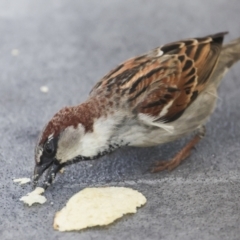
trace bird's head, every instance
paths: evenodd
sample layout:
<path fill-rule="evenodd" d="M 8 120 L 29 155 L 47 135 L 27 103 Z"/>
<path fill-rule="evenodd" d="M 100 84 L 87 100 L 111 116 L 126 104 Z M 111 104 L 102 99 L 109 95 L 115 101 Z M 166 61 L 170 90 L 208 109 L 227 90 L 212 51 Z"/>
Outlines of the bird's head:
<path fill-rule="evenodd" d="M 85 160 L 92 159 L 94 155 L 98 154 L 91 149 L 87 147 L 86 135 L 91 143 L 91 137 L 88 136 L 91 135 L 93 126 L 93 121 L 94 117 L 85 109 L 74 107 L 66 107 L 61 110 L 56 114 L 54 116 L 45 127 L 41 133 L 37 142 L 35 149 L 35 164 L 33 181 L 35 187 L 39 179 L 47 169 L 47 172 L 43 186 L 45 189 L 51 184 L 54 179 L 56 175 L 63 166 L 68 165 L 78 160 Z"/>

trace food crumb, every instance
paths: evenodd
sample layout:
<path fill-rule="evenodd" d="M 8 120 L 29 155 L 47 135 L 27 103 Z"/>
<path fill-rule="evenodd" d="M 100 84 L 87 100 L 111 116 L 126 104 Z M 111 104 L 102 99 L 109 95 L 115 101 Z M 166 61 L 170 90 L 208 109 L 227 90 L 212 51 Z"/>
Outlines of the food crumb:
<path fill-rule="evenodd" d="M 13 182 L 18 183 L 20 184 L 18 185 L 22 185 L 25 184 L 32 181 L 31 180 L 30 178 L 19 178 L 17 179 L 13 179 Z"/>
<path fill-rule="evenodd" d="M 53 228 L 60 231 L 66 231 L 79 230 L 90 227 L 107 225 L 113 222 L 117 219 L 128 213 L 137 213 L 137 208 L 145 204 L 147 200 L 144 195 L 139 192 L 130 188 L 118 187 L 103 187 L 101 188 L 86 188 L 72 196 L 69 200 L 64 208 L 60 211 L 56 213 L 54 219 Z"/>
<path fill-rule="evenodd" d="M 11 54 L 13 56 L 18 56 L 20 52 L 19 51 L 18 49 L 12 49 Z"/>
<path fill-rule="evenodd" d="M 49 91 L 48 87 L 46 86 L 41 86 L 40 89 L 41 92 L 46 93 Z"/>
<path fill-rule="evenodd" d="M 30 206 L 31 206 L 35 203 L 39 203 L 42 204 L 46 202 L 47 201 L 46 197 L 41 195 L 45 190 L 43 188 L 39 187 L 38 186 L 35 190 L 20 198 L 20 201 L 22 201 Z"/>

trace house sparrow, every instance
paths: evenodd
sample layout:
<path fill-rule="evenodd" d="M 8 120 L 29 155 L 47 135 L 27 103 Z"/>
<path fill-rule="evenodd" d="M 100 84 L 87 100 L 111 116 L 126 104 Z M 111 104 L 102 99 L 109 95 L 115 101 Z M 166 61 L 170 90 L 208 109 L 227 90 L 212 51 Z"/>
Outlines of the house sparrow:
<path fill-rule="evenodd" d="M 64 166 L 80 161 L 98 158 L 123 146 L 148 147 L 170 142 L 196 131 L 194 138 L 171 160 L 158 162 L 151 172 L 174 169 L 189 155 L 191 150 L 204 135 L 204 125 L 213 111 L 217 97 L 217 89 L 221 79 L 231 66 L 240 59 L 240 38 L 222 46 L 223 39 L 226 32 L 223 32 L 201 38 L 192 38 L 164 45 L 145 54 L 128 60 L 114 69 L 100 80 L 91 91 L 88 99 L 80 105 L 64 108 L 57 112 L 44 128 L 39 137 L 35 150 L 34 186 L 43 173 L 48 169 L 43 185 L 45 189 L 51 184 L 59 170 Z"/>

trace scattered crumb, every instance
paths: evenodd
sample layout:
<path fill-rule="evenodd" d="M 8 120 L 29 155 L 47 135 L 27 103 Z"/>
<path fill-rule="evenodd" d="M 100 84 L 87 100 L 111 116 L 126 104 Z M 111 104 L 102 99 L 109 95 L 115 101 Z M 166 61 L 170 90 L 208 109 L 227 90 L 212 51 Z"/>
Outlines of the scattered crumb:
<path fill-rule="evenodd" d="M 25 184 L 32 181 L 31 180 L 30 178 L 18 178 L 20 179 L 15 179 L 12 181 L 20 184 L 18 185 L 22 185 Z"/>
<path fill-rule="evenodd" d="M 90 227 L 107 225 L 120 218 L 125 214 L 130 213 L 136 213 L 138 207 L 143 206 L 146 202 L 146 198 L 142 194 L 135 190 L 129 188 L 119 187 L 107 187 L 105 188 L 86 188 L 73 196 L 69 200 L 64 208 L 60 211 L 55 214 L 53 226 L 55 230 L 64 231 L 79 230 Z"/>
<path fill-rule="evenodd" d="M 41 204 L 45 203 L 47 199 L 46 198 L 46 197 L 41 195 L 45 190 L 43 188 L 39 187 L 38 186 L 35 190 L 29 193 L 25 196 L 24 195 L 21 199 L 20 197 L 20 201 L 22 201 L 30 206 L 33 206 L 31 205 L 35 203 L 39 203 Z"/>
<path fill-rule="evenodd" d="M 14 56 L 18 56 L 20 52 L 19 51 L 18 49 L 12 49 L 11 53 L 13 57 Z"/>
<path fill-rule="evenodd" d="M 63 168 L 61 168 L 59 172 L 62 174 L 63 174 L 65 170 L 64 166 Z"/>
<path fill-rule="evenodd" d="M 41 92 L 46 93 L 49 91 L 48 87 L 46 86 L 41 86 L 40 89 Z"/>

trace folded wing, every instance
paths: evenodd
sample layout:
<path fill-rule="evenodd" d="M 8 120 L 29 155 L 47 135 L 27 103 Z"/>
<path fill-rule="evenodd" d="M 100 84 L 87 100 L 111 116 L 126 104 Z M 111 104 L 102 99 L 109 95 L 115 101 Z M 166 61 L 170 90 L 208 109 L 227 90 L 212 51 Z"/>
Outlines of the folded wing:
<path fill-rule="evenodd" d="M 202 38 L 196 38 L 170 43 L 155 49 L 144 55 L 131 59 L 120 65 L 109 73 L 100 81 L 96 85 L 90 94 L 96 94 L 100 92 L 110 95 L 114 95 L 122 99 L 122 103 L 137 114 L 144 114 L 151 117 L 156 121 L 164 122 L 164 123 L 173 121 L 179 118 L 185 110 L 207 86 L 211 81 L 211 76 L 217 63 L 222 46 L 223 38 L 226 33 L 220 33 Z"/>

